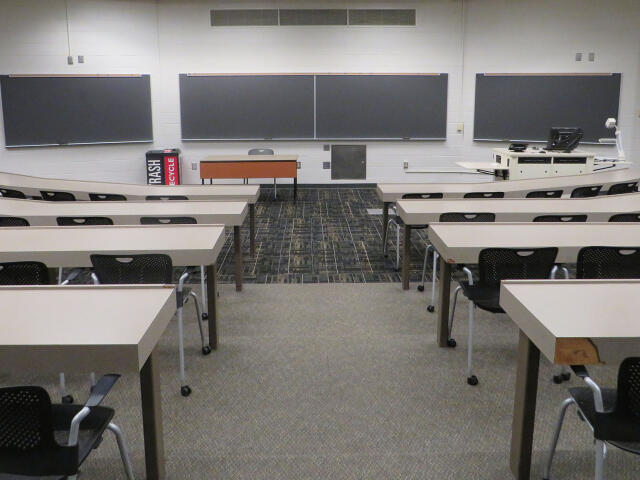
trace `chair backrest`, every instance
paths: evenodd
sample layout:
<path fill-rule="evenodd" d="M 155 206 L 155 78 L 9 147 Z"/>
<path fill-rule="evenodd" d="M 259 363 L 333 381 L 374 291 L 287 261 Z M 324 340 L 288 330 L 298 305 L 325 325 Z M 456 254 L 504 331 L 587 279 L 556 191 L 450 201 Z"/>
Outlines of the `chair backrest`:
<path fill-rule="evenodd" d="M 576 273 L 576 278 L 591 279 L 640 279 L 640 246 L 636 247 L 613 247 L 609 246 L 603 247 L 596 246 L 582 248 L 578 254 Z"/>
<path fill-rule="evenodd" d="M 559 198 L 563 195 L 563 190 L 542 190 L 540 191 L 534 191 L 527 193 L 526 198 Z"/>
<path fill-rule="evenodd" d="M 0 217 L 0 227 L 12 227 L 29 226 L 29 223 L 26 219 L 18 217 Z"/>
<path fill-rule="evenodd" d="M 587 215 L 546 215 L 538 216 L 533 219 L 533 222 L 587 222 Z"/>
<path fill-rule="evenodd" d="M 14 262 L 0 263 L 0 285 L 44 285 L 49 284 L 49 274 L 46 265 L 40 262 L 26 261 L 24 262 Z"/>
<path fill-rule="evenodd" d="M 640 214 L 634 213 L 626 213 L 624 214 L 617 214 L 610 217 L 609 222 L 640 222 Z"/>
<path fill-rule="evenodd" d="M 171 258 L 163 254 L 143 254 L 141 255 L 91 255 L 90 258 L 97 277 L 102 284 L 168 284 L 172 283 L 172 274 L 173 268 Z"/>
<path fill-rule="evenodd" d="M 607 193 L 609 195 L 624 194 L 629 193 L 633 193 L 638 191 L 637 182 L 626 182 L 612 185 L 609 189 Z"/>
<path fill-rule="evenodd" d="M 107 217 L 90 216 L 88 217 L 57 217 L 57 224 L 60 226 L 79 226 L 102 225 L 114 225 L 113 220 Z"/>
<path fill-rule="evenodd" d="M 504 192 L 500 192 L 494 191 L 496 192 L 470 192 L 465 194 L 463 198 L 504 198 Z"/>
<path fill-rule="evenodd" d="M 55 444 L 53 432 L 52 409 L 50 397 L 42 387 L 32 386 L 0 387 L 0 457 L 10 453 L 23 452 Z"/>
<path fill-rule="evenodd" d="M 493 248 L 481 250 L 479 257 L 479 283 L 486 286 L 493 287 L 499 286 L 501 280 L 508 279 L 545 279 L 549 277 L 554 266 L 558 250 L 555 246 L 546 248 L 528 249 Z"/>
<path fill-rule="evenodd" d="M 42 199 L 49 201 L 75 201 L 75 196 L 71 193 L 67 192 L 55 191 L 41 191 Z"/>
<path fill-rule="evenodd" d="M 640 421 L 640 357 L 629 357 L 622 362 L 619 368 L 618 377 L 618 381 L 615 410 L 630 414 Z"/>
<path fill-rule="evenodd" d="M 440 214 L 439 221 L 442 222 L 495 222 L 495 214 L 486 212 L 480 213 L 451 212 L 450 212 Z"/>
<path fill-rule="evenodd" d="M 141 217 L 140 222 L 143 225 L 147 225 L 180 224 L 197 224 L 197 220 L 192 217 L 178 217 L 175 216 L 171 217 Z"/>
<path fill-rule="evenodd" d="M 596 185 L 598 186 L 593 186 L 579 187 L 574 189 L 571 194 L 571 198 L 582 198 L 593 197 L 597 196 L 602 188 L 602 185 Z"/>
<path fill-rule="evenodd" d="M 13 198 L 24 199 L 27 197 L 26 196 L 23 192 L 16 190 L 4 188 L 0 188 L 0 193 L 2 197 Z"/>
<path fill-rule="evenodd" d="M 118 194 L 108 194 L 90 193 L 89 196 L 91 201 L 125 201 L 127 200 L 126 196 Z"/>
<path fill-rule="evenodd" d="M 188 200 L 188 196 L 174 195 L 149 195 L 144 198 L 147 200 Z"/>
<path fill-rule="evenodd" d="M 248 151 L 249 156 L 250 155 L 273 155 L 275 150 L 266 148 L 267 149 L 259 148 L 253 148 Z"/>
<path fill-rule="evenodd" d="M 443 193 L 406 193 L 408 194 L 403 194 L 401 198 L 404 199 L 442 199 L 443 197 Z"/>

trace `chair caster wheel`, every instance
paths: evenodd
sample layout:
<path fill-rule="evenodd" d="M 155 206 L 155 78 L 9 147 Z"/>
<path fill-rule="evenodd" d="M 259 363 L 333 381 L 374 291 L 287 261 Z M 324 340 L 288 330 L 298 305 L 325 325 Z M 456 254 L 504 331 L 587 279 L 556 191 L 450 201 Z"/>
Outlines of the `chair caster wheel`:
<path fill-rule="evenodd" d="M 433 313 L 435 311 L 435 307 L 433 305 L 429 305 L 428 304 L 427 309 L 430 313 Z"/>
<path fill-rule="evenodd" d="M 184 397 L 188 397 L 191 393 L 192 391 L 190 387 L 188 386 L 182 386 L 181 389 L 181 395 Z"/>
<path fill-rule="evenodd" d="M 203 313 L 202 315 L 202 319 L 203 321 L 207 321 L 209 317 L 208 318 L 208 313 Z"/>
<path fill-rule="evenodd" d="M 475 375 L 471 375 L 473 376 L 467 378 L 467 383 L 472 386 L 476 386 L 478 384 L 478 380 L 476 376 Z"/>
<path fill-rule="evenodd" d="M 457 342 L 455 341 L 456 340 L 451 338 L 447 340 L 447 346 L 450 348 L 455 348 L 457 346 Z"/>
<path fill-rule="evenodd" d="M 421 292 L 425 291 L 424 290 L 424 285 L 418 285 L 417 290 Z"/>
<path fill-rule="evenodd" d="M 205 355 L 209 355 L 212 351 L 211 347 L 209 345 L 205 345 L 207 346 L 202 347 L 202 354 Z"/>
<path fill-rule="evenodd" d="M 553 382 L 556 384 L 561 384 L 563 380 L 561 375 L 553 375 Z"/>
<path fill-rule="evenodd" d="M 61 402 L 64 404 L 72 404 L 74 400 L 72 395 L 66 395 L 62 397 Z"/>
<path fill-rule="evenodd" d="M 561 375 L 562 381 L 569 381 L 571 377 L 571 373 L 569 372 L 563 372 Z"/>

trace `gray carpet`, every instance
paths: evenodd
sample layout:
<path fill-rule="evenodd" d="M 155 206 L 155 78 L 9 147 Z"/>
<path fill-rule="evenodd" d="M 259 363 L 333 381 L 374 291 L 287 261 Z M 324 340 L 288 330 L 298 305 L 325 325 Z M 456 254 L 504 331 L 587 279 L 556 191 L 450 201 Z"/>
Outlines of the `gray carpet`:
<path fill-rule="evenodd" d="M 220 287 L 220 349 L 207 358 L 199 354 L 198 336 L 191 305 L 187 305 L 187 370 L 194 393 L 186 400 L 179 395 L 175 322 L 170 327 L 161 343 L 163 401 L 168 478 L 175 479 L 509 479 L 508 459 L 518 331 L 507 317 L 478 312 L 476 362 L 480 385 L 474 388 L 465 383 L 467 311 L 464 303 L 458 310 L 454 335 L 460 345 L 454 350 L 438 349 L 435 342 L 435 316 L 426 312 L 427 294 L 403 290 L 396 284 L 368 284 L 246 285 L 246 290 L 238 295 L 230 284 Z M 589 430 L 572 411 L 567 417 L 552 478 L 573 480 L 593 478 L 592 442 Z M 115 421 L 121 426 L 132 449 L 136 476 L 145 478 L 137 377 L 131 375 L 122 378 L 106 402 L 117 409 Z M 566 395 L 566 386 L 552 385 L 550 365 L 543 361 L 541 369 L 533 478 L 541 479 L 544 455 L 560 403 Z M 108 437 L 84 465 L 82 479 L 124 479 L 114 439 Z M 611 447 L 607 460 L 607 479 L 634 479 L 640 477 L 640 459 Z M 2 383 L 38 382 L 55 394 L 55 378 L 2 378 Z M 594 368 L 594 377 L 604 384 L 615 385 L 615 368 Z M 78 398 L 86 385 L 85 378 L 71 377 L 69 386 Z"/>

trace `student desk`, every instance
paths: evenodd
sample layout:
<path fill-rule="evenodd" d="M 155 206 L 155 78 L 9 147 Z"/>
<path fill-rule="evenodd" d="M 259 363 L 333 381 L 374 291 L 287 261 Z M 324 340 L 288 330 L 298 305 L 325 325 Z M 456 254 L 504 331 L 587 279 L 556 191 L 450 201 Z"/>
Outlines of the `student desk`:
<path fill-rule="evenodd" d="M 206 266 L 208 282 L 205 301 L 208 308 L 209 328 L 209 343 L 213 349 L 217 348 L 216 270 L 215 265 L 218 256 L 224 244 L 224 225 L 150 225 L 148 226 L 95 226 L 73 227 L 17 227 L 0 229 L 0 262 L 29 261 L 39 261 L 52 268 L 92 267 L 90 255 L 95 254 L 117 255 L 148 254 L 154 253 L 169 255 L 174 266 Z"/>
<path fill-rule="evenodd" d="M 41 191 L 57 191 L 72 193 L 77 200 L 91 200 L 90 196 L 121 195 L 128 200 L 144 200 L 149 196 L 157 197 L 170 196 L 183 196 L 190 200 L 223 201 L 240 201 L 249 203 L 250 231 L 250 255 L 255 256 L 255 208 L 260 192 L 258 185 L 178 185 L 174 186 L 158 185 L 147 185 L 105 182 L 69 180 L 37 177 L 0 172 L 0 188 L 7 188 L 20 191 L 27 196 L 41 196 Z"/>
<path fill-rule="evenodd" d="M 530 478 L 531 457 L 533 438 L 540 352 L 552 363 L 564 365 L 617 364 L 627 357 L 637 355 L 640 348 L 640 323 L 637 318 L 640 307 L 640 280 L 596 280 L 512 281 L 502 282 L 500 298 L 501 306 L 520 329 L 510 460 L 511 471 L 517 480 L 526 480 Z"/>
<path fill-rule="evenodd" d="M 551 214 L 561 215 L 586 214 L 588 222 L 607 222 L 612 215 L 619 213 L 640 212 L 640 193 L 578 199 L 470 199 L 448 200 L 402 200 L 397 202 L 397 211 L 399 216 L 405 224 L 403 255 L 403 289 L 409 289 L 409 254 L 411 226 L 429 224 L 439 221 L 440 214 L 448 212 L 462 212 L 473 213 L 490 212 L 496 215 L 495 222 L 531 222 L 536 216 Z"/>
<path fill-rule="evenodd" d="M 619 183 L 633 182 L 640 181 L 640 168 L 617 168 L 589 174 L 503 181 L 463 183 L 402 183 L 392 184 L 381 183 L 377 185 L 376 191 L 378 196 L 383 203 L 383 246 L 387 238 L 388 211 L 390 204 L 402 199 L 403 194 L 414 193 L 442 193 L 445 199 L 463 198 L 466 193 L 504 192 L 506 198 L 524 198 L 528 192 L 547 190 L 563 190 L 563 197 L 568 197 L 573 189 L 581 186 L 602 185 L 605 192 L 612 185 Z"/>
<path fill-rule="evenodd" d="M 139 373 L 146 467 L 146 479 L 166 479 L 165 466 L 159 367 L 159 360 L 156 346 L 176 311 L 175 288 L 167 286 L 64 286 L 0 287 L 0 301 L 3 305 L 3 314 L 0 318 L 0 360 L 3 370 L 15 375 L 67 372 L 94 372 Z"/>
<path fill-rule="evenodd" d="M 221 224 L 234 227 L 235 270 L 236 290 L 242 291 L 242 280 L 243 264 L 240 229 L 247 215 L 247 203 L 243 202 L 181 201 L 151 202 L 119 202 L 115 201 L 95 202 L 58 202 L 12 199 L 0 199 L 0 216 L 13 216 L 27 219 L 31 226 L 57 226 L 56 217 L 76 217 L 95 216 L 108 217 L 117 225 L 140 225 L 140 217 L 168 217 L 172 216 L 191 217 L 195 218 L 198 224 Z"/>
<path fill-rule="evenodd" d="M 504 224 L 488 223 L 465 224 L 461 223 L 437 223 L 429 226 L 429 239 L 440 256 L 440 275 L 437 314 L 437 338 L 440 347 L 447 347 L 450 286 L 452 264 L 477 264 L 480 251 L 486 248 L 533 248 L 558 247 L 557 263 L 576 263 L 579 249 L 589 246 L 621 246 L 636 247 L 640 246 L 640 223 L 577 223 L 508 223 Z"/>
<path fill-rule="evenodd" d="M 206 180 L 221 179 L 275 178 L 293 178 L 294 198 L 297 198 L 297 167 L 298 155 L 213 155 L 204 158 L 200 163 L 200 174 L 202 185 Z"/>

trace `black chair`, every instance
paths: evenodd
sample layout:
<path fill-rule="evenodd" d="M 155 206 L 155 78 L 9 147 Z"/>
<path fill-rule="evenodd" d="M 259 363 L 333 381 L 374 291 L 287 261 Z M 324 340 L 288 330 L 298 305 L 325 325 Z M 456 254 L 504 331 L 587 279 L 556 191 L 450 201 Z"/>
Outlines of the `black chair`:
<path fill-rule="evenodd" d="M 544 480 L 549 480 L 552 463 L 566 411 L 570 405 L 575 404 L 581 415 L 593 432 L 595 443 L 595 480 L 604 480 L 605 444 L 609 444 L 628 452 L 640 455 L 640 357 L 631 357 L 625 359 L 621 364 L 618 371 L 617 389 L 602 389 L 591 378 L 586 368 L 581 365 L 572 367 L 576 375 L 583 379 L 588 386 L 570 388 L 568 397 L 562 404 L 551 445 L 550 451 L 544 471 Z"/>
<path fill-rule="evenodd" d="M 45 285 L 49 284 L 49 273 L 46 265 L 40 262 L 26 261 L 24 262 L 14 262 L 0 263 L 0 285 L 6 286 L 17 285 Z"/>
<path fill-rule="evenodd" d="M 57 222 L 58 226 L 83 226 L 114 225 L 113 221 L 109 217 L 90 216 L 88 217 L 57 217 Z"/>
<path fill-rule="evenodd" d="M 594 247 L 585 247 L 580 250 L 578 254 L 576 273 L 576 278 L 583 279 L 640 279 L 640 246 L 634 247 L 592 246 Z"/>
<path fill-rule="evenodd" d="M 534 191 L 527 193 L 526 198 L 559 198 L 563 195 L 563 190 L 543 190 L 541 191 Z"/>
<path fill-rule="evenodd" d="M 576 215 L 544 215 L 538 216 L 533 219 L 533 222 L 586 222 L 587 220 L 587 215 L 578 214 Z"/>
<path fill-rule="evenodd" d="M 476 306 L 483 310 L 494 313 L 505 313 L 499 304 L 500 288 L 500 281 L 506 279 L 543 279 L 551 277 L 558 249 L 554 247 L 530 249 L 491 248 L 482 250 L 479 255 L 479 281 L 474 283 L 472 273 L 467 267 L 463 267 L 463 271 L 467 274 L 468 281 L 461 281 L 455 291 L 449 324 L 449 336 L 451 340 L 451 332 L 458 293 L 461 289 L 469 301 L 469 322 L 467 380 L 468 385 L 478 385 L 478 378 L 473 374 L 472 359 L 474 312 Z"/>
<path fill-rule="evenodd" d="M 465 193 L 464 198 L 485 198 L 489 199 L 494 198 L 492 199 L 499 198 L 504 198 L 504 192 L 471 192 L 466 194 Z"/>
<path fill-rule="evenodd" d="M 486 212 L 478 213 L 452 212 L 448 212 L 440 215 L 439 222 L 457 222 L 461 223 L 472 222 L 495 222 L 495 214 Z M 439 254 L 430 244 L 425 251 L 425 257 L 423 262 L 422 281 L 418 288 L 419 291 L 423 291 L 425 278 L 428 252 L 431 248 L 433 250 L 432 263 L 432 295 L 431 302 L 426 308 L 430 312 L 435 312 L 435 301 L 437 278 L 437 270 Z M 449 346 L 455 346 L 455 340 L 449 339 Z"/>
<path fill-rule="evenodd" d="M 72 193 L 59 191 L 41 191 L 42 199 L 49 201 L 76 201 L 75 197 Z"/>
<path fill-rule="evenodd" d="M 171 258 L 163 254 L 145 254 L 141 255 L 91 255 L 91 261 L 95 272 L 92 276 L 95 284 L 172 284 L 173 268 Z M 181 392 L 182 396 L 189 396 L 192 390 L 186 383 L 184 356 L 183 319 L 183 307 L 189 295 L 193 297 L 197 313 L 197 320 L 200 333 L 203 355 L 211 354 L 211 348 L 206 341 L 204 333 L 201 311 L 198 296 L 190 289 L 183 286 L 189 275 L 188 271 L 181 275 L 177 288 L 177 308 L 180 376 L 181 384 Z"/>
<path fill-rule="evenodd" d="M 116 194 L 107 194 L 91 193 L 90 192 L 89 197 L 91 201 L 126 201 L 127 199 L 124 195 Z"/>
<path fill-rule="evenodd" d="M 64 477 L 68 479 L 75 479 L 80 467 L 92 451 L 100 445 L 104 433 L 107 429 L 115 435 L 127 478 L 133 480 L 133 473 L 128 451 L 119 427 L 112 422 L 114 409 L 99 406 L 120 376 L 111 374 L 103 376 L 93 388 L 92 392 L 85 405 L 52 404 L 49 395 L 43 388 L 35 386 L 20 386 L 0 388 L 0 473 L 10 475 L 34 477 Z"/>
<path fill-rule="evenodd" d="M 196 218 L 190 217 L 141 217 L 140 222 L 143 225 L 155 225 L 178 224 L 197 224 Z"/>
<path fill-rule="evenodd" d="M 144 198 L 147 200 L 188 200 L 188 196 L 174 195 L 149 195 Z"/>
<path fill-rule="evenodd" d="M 609 189 L 607 193 L 609 195 L 623 194 L 630 193 L 634 193 L 638 191 L 637 182 L 626 182 L 612 185 Z"/>
<path fill-rule="evenodd" d="M 18 217 L 0 217 L 0 227 L 16 227 L 29 226 L 30 224 L 26 219 Z"/>
<path fill-rule="evenodd" d="M 0 195 L 3 197 L 9 198 L 24 199 L 27 197 L 26 196 L 23 192 L 16 190 L 4 188 L 0 188 Z"/>
<path fill-rule="evenodd" d="M 634 213 L 627 213 L 625 214 L 617 214 L 610 217 L 609 222 L 640 222 L 640 214 Z"/>
<path fill-rule="evenodd" d="M 580 198 L 597 197 L 600 192 L 602 188 L 602 185 L 595 186 L 579 187 L 573 190 L 571 194 L 571 198 Z"/>

